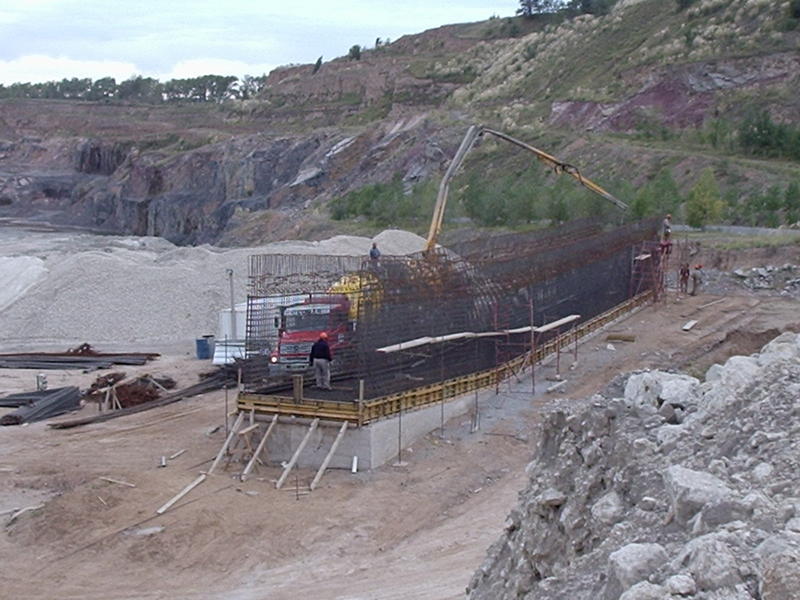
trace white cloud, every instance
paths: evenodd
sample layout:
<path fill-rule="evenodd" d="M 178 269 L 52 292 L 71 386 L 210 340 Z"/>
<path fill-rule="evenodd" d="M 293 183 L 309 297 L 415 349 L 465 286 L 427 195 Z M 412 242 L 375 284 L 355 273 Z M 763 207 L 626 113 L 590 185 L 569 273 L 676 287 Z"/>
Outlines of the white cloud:
<path fill-rule="evenodd" d="M 321 54 L 326 61 L 345 54 L 353 44 L 372 45 L 377 37 L 395 40 L 404 34 L 416 33 L 446 23 L 482 20 L 493 14 L 510 14 L 518 3 L 507 0 L 468 0 L 433 2 L 429 0 L 337 0 L 307 0 L 303 3 L 272 0 L 235 0 L 229 3 L 189 0 L 140 0 L 134 3 L 112 2 L 105 0 L 0 0 L 0 83 L 37 82 L 76 77 L 100 78 L 110 76 L 122 81 L 135 74 L 166 80 L 209 74 L 232 75 L 261 75 L 277 65 L 315 61 Z"/>
<path fill-rule="evenodd" d="M 240 78 L 246 75 L 259 76 L 270 72 L 278 65 L 265 63 L 249 63 L 242 61 L 219 59 L 200 59 L 182 60 L 173 65 L 170 71 L 164 74 L 144 73 L 134 63 L 108 60 L 79 60 L 63 57 L 54 57 L 43 55 L 28 55 L 9 61 L 0 60 L 0 84 L 9 85 L 14 83 L 31 82 L 60 81 L 65 78 L 89 78 L 96 80 L 105 77 L 114 77 L 119 83 L 137 74 L 154 77 L 163 82 L 173 79 L 189 78 L 212 74 L 217 75 L 232 75 Z"/>
<path fill-rule="evenodd" d="M 269 72 L 277 66 L 272 64 L 253 64 L 235 60 L 215 59 L 198 59 L 182 60 L 174 64 L 170 72 L 157 76 L 160 81 L 165 82 L 171 79 L 179 79 L 196 77 L 206 75 L 232 75 L 240 78 L 246 75 L 259 76 Z"/>
<path fill-rule="evenodd" d="M 65 78 L 89 78 L 96 79 L 107 76 L 114 77 L 118 82 L 127 79 L 138 72 L 136 65 L 128 62 L 101 60 L 79 60 L 63 57 L 55 57 L 43 55 L 28 55 L 7 61 L 0 60 L 0 84 L 7 85 L 22 82 L 34 82 L 59 81 Z"/>

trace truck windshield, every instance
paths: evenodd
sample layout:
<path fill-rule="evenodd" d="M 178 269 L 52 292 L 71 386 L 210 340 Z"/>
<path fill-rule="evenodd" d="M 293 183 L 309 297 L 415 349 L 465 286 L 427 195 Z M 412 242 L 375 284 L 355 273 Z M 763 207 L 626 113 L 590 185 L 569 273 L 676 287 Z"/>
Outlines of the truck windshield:
<path fill-rule="evenodd" d="M 329 324 L 329 316 L 327 313 L 323 314 L 306 312 L 297 312 L 286 315 L 286 329 L 289 331 L 322 331 L 327 329 Z"/>

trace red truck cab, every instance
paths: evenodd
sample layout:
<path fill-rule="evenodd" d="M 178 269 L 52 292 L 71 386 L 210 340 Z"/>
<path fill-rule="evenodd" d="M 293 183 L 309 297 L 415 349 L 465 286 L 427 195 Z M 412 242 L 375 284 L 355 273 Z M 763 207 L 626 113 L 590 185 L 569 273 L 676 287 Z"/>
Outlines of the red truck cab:
<path fill-rule="evenodd" d="M 321 332 L 326 332 L 332 356 L 336 357 L 337 351 L 350 344 L 352 324 L 349 318 L 350 302 L 347 296 L 342 294 L 312 295 L 302 302 L 283 307 L 281 311 L 280 332 L 276 349 L 270 356 L 271 367 L 279 371 L 283 370 L 299 372 L 305 370 L 309 364 L 309 355 L 312 345 L 319 339 Z"/>

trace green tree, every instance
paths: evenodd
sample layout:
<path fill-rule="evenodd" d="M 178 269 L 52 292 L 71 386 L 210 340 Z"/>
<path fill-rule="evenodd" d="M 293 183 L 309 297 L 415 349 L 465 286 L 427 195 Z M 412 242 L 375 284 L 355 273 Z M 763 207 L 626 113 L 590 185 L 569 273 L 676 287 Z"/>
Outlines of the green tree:
<path fill-rule="evenodd" d="M 567 5 L 567 9 L 570 13 L 579 14 L 592 14 L 596 15 L 607 14 L 616 2 L 616 0 L 570 0 Z"/>
<path fill-rule="evenodd" d="M 739 129 L 739 141 L 743 150 L 751 154 L 771 156 L 794 155 L 793 140 L 798 133 L 795 129 L 787 125 L 773 122 L 768 111 L 763 110 L 756 113 L 748 115 L 742 122 Z"/>
<path fill-rule="evenodd" d="M 543 184 L 541 170 L 536 168 L 527 168 L 517 174 L 503 179 L 502 194 L 508 217 L 508 225 L 515 225 L 530 224 L 538 218 L 540 212 L 538 193 L 542 188 Z"/>
<path fill-rule="evenodd" d="M 655 212 L 660 214 L 675 213 L 682 202 L 681 194 L 677 184 L 673 178 L 671 169 L 664 167 L 650 184 L 651 191 Z"/>
<path fill-rule="evenodd" d="M 548 205 L 547 215 L 551 220 L 551 224 L 556 225 L 566 222 L 570 217 L 570 210 L 565 198 L 559 195 L 553 195 L 550 199 Z"/>
<path fill-rule="evenodd" d="M 70 79 L 64 78 L 58 85 L 62 98 L 78 99 L 87 97 L 91 89 L 92 83 L 91 79 L 87 78 L 77 79 L 79 78 L 74 78 Z"/>
<path fill-rule="evenodd" d="M 261 89 L 263 89 L 266 81 L 266 75 L 255 77 L 245 74 L 239 84 L 239 97 L 244 100 L 256 97 Z"/>
<path fill-rule="evenodd" d="M 165 87 L 158 80 L 151 78 L 144 78 L 140 74 L 118 84 L 117 95 L 118 99 L 132 100 L 137 100 L 157 103 L 162 101 L 162 93 Z"/>
<path fill-rule="evenodd" d="M 520 6 L 517 10 L 516 13 L 527 18 L 532 18 L 540 14 L 556 12 L 561 6 L 561 2 L 558 0 L 520 0 Z"/>
<path fill-rule="evenodd" d="M 707 121 L 701 133 L 701 138 L 715 149 L 723 149 L 728 150 L 732 149 L 732 144 L 734 129 L 729 121 L 719 118 Z"/>
<path fill-rule="evenodd" d="M 356 44 L 351 47 L 348 53 L 348 57 L 352 60 L 360 60 L 361 56 L 362 50 L 360 45 Z"/>
<path fill-rule="evenodd" d="M 635 220 L 639 220 L 652 213 L 653 211 L 653 204 L 651 191 L 649 186 L 642 186 L 636 194 L 630 206 L 631 215 L 633 216 Z"/>
<path fill-rule="evenodd" d="M 794 181 L 788 185 L 784 195 L 784 201 L 785 219 L 788 224 L 793 224 L 800 221 L 800 182 Z"/>
<path fill-rule="evenodd" d="M 772 185 L 767 191 L 764 197 L 763 202 L 764 211 L 761 216 L 760 221 L 764 226 L 774 228 L 780 226 L 780 217 L 779 212 L 783 203 L 782 193 L 778 185 Z"/>
<path fill-rule="evenodd" d="M 313 68 L 312 75 L 317 73 L 320 69 L 322 65 L 323 60 L 323 56 L 320 56 L 315 63 L 314 67 Z"/>
<path fill-rule="evenodd" d="M 687 223 L 693 227 L 702 227 L 711 222 L 717 221 L 722 216 L 725 206 L 712 169 L 707 167 L 701 174 L 699 180 L 691 190 L 686 201 L 686 209 Z"/>
<path fill-rule="evenodd" d="M 94 81 L 91 86 L 91 90 L 88 97 L 92 100 L 99 100 L 109 98 L 113 98 L 117 92 L 117 87 L 116 80 L 112 77 L 106 77 Z"/>

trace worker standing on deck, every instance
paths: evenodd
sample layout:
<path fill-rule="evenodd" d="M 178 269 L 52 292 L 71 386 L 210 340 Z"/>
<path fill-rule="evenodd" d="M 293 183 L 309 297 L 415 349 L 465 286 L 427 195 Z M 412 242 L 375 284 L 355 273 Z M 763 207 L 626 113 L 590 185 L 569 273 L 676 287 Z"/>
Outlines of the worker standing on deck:
<path fill-rule="evenodd" d="M 322 332 L 319 338 L 312 346 L 309 357 L 309 364 L 314 366 L 316 388 L 330 390 L 330 363 L 332 359 L 330 348 L 327 341 L 328 337 L 327 332 Z"/>
<path fill-rule="evenodd" d="M 702 282 L 702 264 L 698 264 L 693 267 L 691 273 L 692 287 L 690 293 L 692 296 L 696 295 Z"/>
<path fill-rule="evenodd" d="M 377 262 L 381 255 L 380 251 L 377 246 L 378 245 L 374 242 L 373 241 L 372 247 L 369 252 L 369 256 L 370 258 L 373 262 Z"/>

